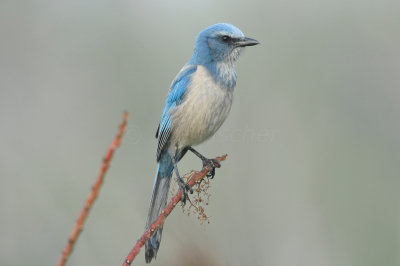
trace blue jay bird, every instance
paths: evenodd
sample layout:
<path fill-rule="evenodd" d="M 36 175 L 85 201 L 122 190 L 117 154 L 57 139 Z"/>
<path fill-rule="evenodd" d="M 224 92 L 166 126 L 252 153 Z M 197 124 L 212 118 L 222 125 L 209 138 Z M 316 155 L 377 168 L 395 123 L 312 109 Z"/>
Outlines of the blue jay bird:
<path fill-rule="evenodd" d="M 179 187 L 182 192 L 182 202 L 184 203 L 187 197 L 186 191 L 193 192 L 191 188 L 182 180 L 178 171 L 177 164 L 189 149 L 202 160 L 203 166 L 208 165 L 211 169 L 209 174 L 212 178 L 215 173 L 215 167 L 221 167 L 216 160 L 208 159 L 191 147 L 203 142 L 212 136 L 220 127 L 226 119 L 231 108 L 233 93 L 237 77 L 234 64 L 238 58 L 242 47 L 257 45 L 258 41 L 245 37 L 241 30 L 230 24 L 224 23 L 219 23 L 208 27 L 198 34 L 195 45 L 193 54 L 190 60 L 180 71 L 172 83 L 162 114 L 159 126 L 156 133 L 158 139 L 157 158 L 158 166 L 152 193 L 151 202 L 146 225 L 147 230 L 166 206 L 171 177 L 174 170 L 176 175 Z M 160 244 L 162 233 L 162 227 L 159 227 L 145 245 L 145 259 L 148 264 L 155 258 Z"/>

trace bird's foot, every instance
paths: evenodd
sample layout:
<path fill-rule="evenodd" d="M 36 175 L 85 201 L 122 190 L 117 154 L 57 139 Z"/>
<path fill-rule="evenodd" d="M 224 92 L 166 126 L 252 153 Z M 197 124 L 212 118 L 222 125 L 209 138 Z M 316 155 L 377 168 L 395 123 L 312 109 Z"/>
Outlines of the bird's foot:
<path fill-rule="evenodd" d="M 220 168 L 221 166 L 221 165 L 216 159 L 212 159 L 202 158 L 203 163 L 203 167 L 209 166 L 209 171 L 207 175 L 209 178 L 213 179 L 215 175 L 215 168 Z"/>
<path fill-rule="evenodd" d="M 181 178 L 177 178 L 178 185 L 182 195 L 181 196 L 181 201 L 185 206 L 186 201 L 188 198 L 187 190 L 188 191 L 189 191 L 191 195 L 193 193 L 193 189 Z"/>
<path fill-rule="evenodd" d="M 215 168 L 220 168 L 221 166 L 219 162 L 215 159 L 209 159 L 205 157 L 197 151 L 191 147 L 186 148 L 191 151 L 198 157 L 202 160 L 203 164 L 203 167 L 209 166 L 209 171 L 207 175 L 209 178 L 213 179 L 215 175 Z"/>

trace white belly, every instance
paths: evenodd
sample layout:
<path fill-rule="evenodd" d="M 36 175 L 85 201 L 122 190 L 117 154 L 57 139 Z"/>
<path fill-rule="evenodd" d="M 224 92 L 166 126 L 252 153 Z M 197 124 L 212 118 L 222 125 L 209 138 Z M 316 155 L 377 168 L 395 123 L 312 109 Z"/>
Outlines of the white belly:
<path fill-rule="evenodd" d="M 220 88 L 215 82 L 208 70 L 202 66 L 198 66 L 196 73 L 193 75 L 191 83 L 185 95 L 184 102 L 180 105 L 171 110 L 171 119 L 172 125 L 171 143 L 179 147 L 191 146 L 201 143 L 213 135 L 221 126 L 227 117 L 231 108 L 233 97 L 233 91 Z"/>

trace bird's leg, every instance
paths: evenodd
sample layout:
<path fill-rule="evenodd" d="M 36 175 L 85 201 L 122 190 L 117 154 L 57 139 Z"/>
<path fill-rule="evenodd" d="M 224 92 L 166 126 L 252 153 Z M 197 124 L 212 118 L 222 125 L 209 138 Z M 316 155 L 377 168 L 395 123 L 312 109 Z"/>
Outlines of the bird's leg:
<path fill-rule="evenodd" d="M 192 195 L 193 191 L 193 189 L 181 178 L 178 170 L 176 161 L 174 157 L 175 156 L 171 156 L 171 159 L 174 166 L 175 171 L 177 178 L 178 185 L 182 193 L 181 200 L 184 205 L 188 196 L 186 191 L 189 191 Z"/>
<path fill-rule="evenodd" d="M 220 164 L 216 159 L 209 159 L 205 157 L 197 151 L 191 147 L 188 147 L 188 151 L 189 150 L 195 154 L 195 155 L 201 159 L 203 163 L 203 167 L 208 166 L 210 169 L 208 175 L 207 173 L 207 177 L 211 177 L 211 179 L 214 178 L 215 174 L 215 167 L 220 168 L 221 165 Z"/>

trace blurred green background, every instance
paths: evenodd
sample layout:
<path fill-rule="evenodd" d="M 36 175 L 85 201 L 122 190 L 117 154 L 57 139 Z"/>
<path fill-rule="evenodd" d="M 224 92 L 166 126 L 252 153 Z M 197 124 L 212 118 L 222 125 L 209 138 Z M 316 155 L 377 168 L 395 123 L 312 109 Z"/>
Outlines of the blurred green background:
<path fill-rule="evenodd" d="M 337 266 L 400 265 L 400 195 L 399 191 L 400 149 L 400 1 L 331 0 L 327 1 L 294 0 L 240 1 L 2 1 L 0 7 L 0 148 L 0 265 L 55 265 L 101 164 L 102 158 L 115 135 L 124 109 L 131 113 L 126 135 L 113 160 L 103 188 L 74 251 L 67 265 L 120 265 L 144 228 L 156 167 L 155 157 L 156 143 L 154 136 L 170 83 L 191 55 L 195 38 L 201 29 L 218 22 L 228 22 L 237 26 L 248 36 L 260 41 L 261 45 L 246 49 L 237 64 L 238 80 L 233 107 L 229 118 L 214 138 L 197 148 L 208 157 L 229 154 L 212 183 L 210 204 L 206 210 L 212 222 L 203 228 L 195 216 L 186 217 L 178 208 L 166 221 L 162 244 L 154 265 L 206 265 Z M 202 167 L 200 161 L 189 153 L 180 163 L 181 173 Z M 133 265 L 145 265 L 143 251 Z"/>

